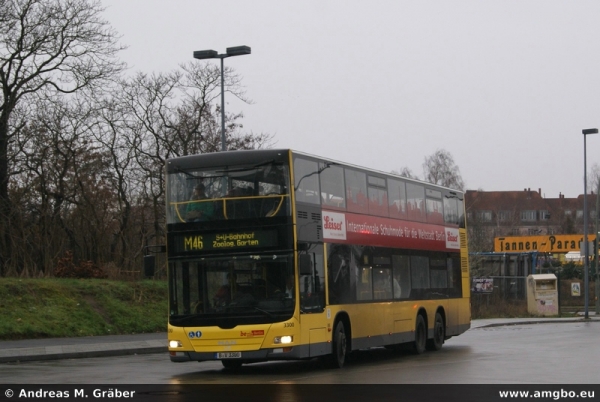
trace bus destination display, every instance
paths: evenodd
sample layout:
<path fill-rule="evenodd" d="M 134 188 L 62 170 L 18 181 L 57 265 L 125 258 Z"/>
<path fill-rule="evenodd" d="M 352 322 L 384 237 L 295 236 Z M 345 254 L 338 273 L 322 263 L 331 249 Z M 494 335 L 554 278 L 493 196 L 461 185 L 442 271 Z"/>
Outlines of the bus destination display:
<path fill-rule="evenodd" d="M 175 236 L 175 251 L 180 252 L 212 251 L 221 250 L 241 249 L 250 248 L 269 247 L 277 245 L 277 234 L 275 230 L 269 230 L 265 231 L 257 230 L 258 231 L 218 233 L 198 234 Z"/>

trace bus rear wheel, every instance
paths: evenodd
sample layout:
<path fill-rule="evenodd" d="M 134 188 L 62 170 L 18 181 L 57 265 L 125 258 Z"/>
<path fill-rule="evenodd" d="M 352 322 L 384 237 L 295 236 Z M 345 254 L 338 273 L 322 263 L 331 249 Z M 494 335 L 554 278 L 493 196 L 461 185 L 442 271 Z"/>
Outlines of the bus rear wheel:
<path fill-rule="evenodd" d="M 345 365 L 347 350 L 347 340 L 345 331 L 345 327 L 342 321 L 339 321 L 336 326 L 333 336 L 332 345 L 332 354 L 331 358 L 333 367 L 337 368 L 341 368 Z"/>
<path fill-rule="evenodd" d="M 440 313 L 436 313 L 435 317 L 433 333 L 433 338 L 427 340 L 426 349 L 432 351 L 436 351 L 441 349 L 444 343 L 445 335 L 445 331 L 444 322 L 442 317 Z"/>
<path fill-rule="evenodd" d="M 424 317 L 420 313 L 417 317 L 415 327 L 415 339 L 413 345 L 413 351 L 417 354 L 422 354 L 426 350 L 427 334 L 427 329 Z"/>

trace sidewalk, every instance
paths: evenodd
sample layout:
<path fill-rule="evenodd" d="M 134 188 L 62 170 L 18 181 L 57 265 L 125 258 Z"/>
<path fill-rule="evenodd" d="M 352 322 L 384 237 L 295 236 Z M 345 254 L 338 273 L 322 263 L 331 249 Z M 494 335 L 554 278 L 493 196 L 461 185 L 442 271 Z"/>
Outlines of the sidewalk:
<path fill-rule="evenodd" d="M 532 324 L 555 323 L 581 322 L 585 321 L 582 313 L 577 317 L 544 317 L 514 318 L 505 318 L 483 319 L 471 320 L 471 329 L 486 327 L 504 326 L 511 325 L 528 325 Z M 594 312 L 589 312 L 589 317 L 588 321 L 600 322 L 600 316 L 596 316 Z"/>
<path fill-rule="evenodd" d="M 51 360 L 98 357 L 118 356 L 125 355 L 159 353 L 167 353 L 167 332 L 159 333 L 124 335 L 116 335 L 89 337 L 39 339 L 11 341 L 0 341 L 0 363 Z M 555 322 L 579 322 L 584 321 L 583 317 L 555 318 L 512 318 L 485 319 L 473 320 L 471 324 L 472 329 L 487 327 L 510 325 L 519 325 Z M 589 321 L 600 322 L 600 317 L 591 312 Z"/>
<path fill-rule="evenodd" d="M 161 353 L 167 353 L 167 332 L 157 333 L 126 335 L 115 335 L 88 337 L 38 339 L 10 341 L 0 341 L 0 363 L 65 359 L 114 356 L 138 354 Z"/>

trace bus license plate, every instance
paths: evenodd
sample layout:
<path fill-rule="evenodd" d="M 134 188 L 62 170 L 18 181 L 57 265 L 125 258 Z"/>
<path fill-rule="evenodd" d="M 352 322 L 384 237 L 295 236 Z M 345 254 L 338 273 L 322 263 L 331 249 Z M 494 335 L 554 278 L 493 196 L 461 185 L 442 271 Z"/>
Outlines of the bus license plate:
<path fill-rule="evenodd" d="M 241 352 L 220 352 L 222 353 L 217 353 L 217 359 L 226 359 L 237 358 L 241 358 Z"/>

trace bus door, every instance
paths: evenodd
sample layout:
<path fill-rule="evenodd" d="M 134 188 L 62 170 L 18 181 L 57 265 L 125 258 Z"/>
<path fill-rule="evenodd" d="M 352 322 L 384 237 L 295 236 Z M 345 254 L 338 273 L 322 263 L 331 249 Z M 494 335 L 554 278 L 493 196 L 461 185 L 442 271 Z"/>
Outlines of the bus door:
<path fill-rule="evenodd" d="M 392 298 L 392 289 L 390 279 L 391 269 L 388 267 L 384 268 L 374 265 L 372 256 L 363 254 L 361 263 L 358 267 L 357 288 L 357 301 L 364 302 L 359 305 L 358 314 L 360 325 L 354 326 L 353 335 L 365 341 L 374 336 L 391 333 L 393 330 L 393 317 L 392 306 L 389 302 Z M 384 302 L 384 304 L 375 306 L 371 303 Z M 368 341 L 363 347 L 370 347 L 371 345 Z"/>
<path fill-rule="evenodd" d="M 299 258 L 299 278 L 298 287 L 300 298 L 300 325 L 301 329 L 302 343 L 309 342 L 310 356 L 319 356 L 325 354 L 330 353 L 330 345 L 328 342 L 330 335 L 327 329 L 327 319 L 325 311 L 325 286 L 323 245 L 319 244 L 307 244 L 300 248 L 307 251 L 300 251 Z"/>

